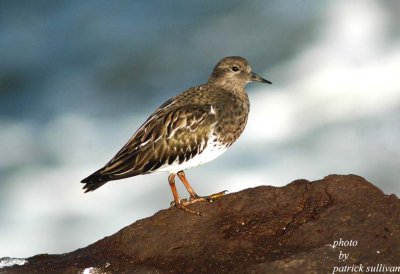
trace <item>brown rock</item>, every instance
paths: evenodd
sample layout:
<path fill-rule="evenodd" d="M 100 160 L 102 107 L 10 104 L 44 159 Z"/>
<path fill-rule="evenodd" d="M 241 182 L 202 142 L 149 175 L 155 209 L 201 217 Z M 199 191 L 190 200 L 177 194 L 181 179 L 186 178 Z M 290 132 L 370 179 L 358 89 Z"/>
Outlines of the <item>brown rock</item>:
<path fill-rule="evenodd" d="M 205 216 L 194 216 L 174 208 L 162 210 L 151 217 L 140 220 L 116 233 L 89 246 L 67 254 L 57 255 L 40 255 L 29 258 L 26 265 L 0 269 L 0 273 L 82 273 L 85 268 L 93 267 L 92 273 L 333 273 L 334 267 L 357 266 L 362 265 L 364 273 L 368 266 L 400 266 L 400 200 L 394 195 L 386 195 L 373 185 L 362 178 L 354 175 L 331 175 L 322 180 L 311 182 L 304 180 L 297 180 L 284 187 L 262 186 L 227 195 L 212 203 L 200 203 L 192 205 L 193 209 L 200 210 Z M 333 248 L 332 243 L 341 239 L 343 244 L 351 240 L 356 246 L 337 246 Z M 338 257 L 340 253 L 349 254 L 348 260 L 341 262 Z M 360 272 L 355 269 L 346 272 Z"/>

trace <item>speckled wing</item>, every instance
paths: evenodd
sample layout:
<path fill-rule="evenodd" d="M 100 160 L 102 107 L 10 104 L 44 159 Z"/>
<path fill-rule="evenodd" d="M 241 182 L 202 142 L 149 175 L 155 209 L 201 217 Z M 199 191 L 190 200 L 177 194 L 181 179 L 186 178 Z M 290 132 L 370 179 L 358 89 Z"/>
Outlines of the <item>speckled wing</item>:
<path fill-rule="evenodd" d="M 208 141 L 210 133 L 210 128 L 216 121 L 215 115 L 212 111 L 211 105 L 188 105 L 177 107 L 171 107 L 168 102 L 159 108 L 139 129 L 123 148 L 117 153 L 113 159 L 102 168 L 84 180 L 87 191 L 95 190 L 90 184 L 90 177 L 104 183 L 110 180 L 114 180 L 157 171 L 158 168 L 178 162 L 179 164 L 192 158 L 203 151 Z"/>

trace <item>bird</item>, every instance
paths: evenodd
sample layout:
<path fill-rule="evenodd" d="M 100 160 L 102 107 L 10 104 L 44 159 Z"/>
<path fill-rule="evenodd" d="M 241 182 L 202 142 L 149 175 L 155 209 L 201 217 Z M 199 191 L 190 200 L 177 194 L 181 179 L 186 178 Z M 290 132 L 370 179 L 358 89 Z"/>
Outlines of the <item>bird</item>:
<path fill-rule="evenodd" d="M 190 209 L 188 205 L 201 201 L 213 201 L 227 192 L 223 191 L 207 196 L 198 196 L 186 178 L 185 170 L 210 162 L 226 151 L 240 136 L 246 125 L 250 108 L 249 99 L 244 86 L 251 82 L 272 83 L 252 71 L 250 64 L 245 58 L 238 56 L 230 56 L 220 60 L 214 68 L 206 83 L 192 87 L 168 100 L 155 110 L 126 143 L 106 165 L 81 181 L 85 193 L 93 191 L 100 187 L 109 181 L 122 179 L 139 175 L 162 172 L 168 172 L 168 180 L 174 200 L 171 204 L 183 211 L 201 216 L 201 212 Z M 190 199 L 180 199 L 175 183 L 176 175 L 180 179 L 190 195 Z"/>

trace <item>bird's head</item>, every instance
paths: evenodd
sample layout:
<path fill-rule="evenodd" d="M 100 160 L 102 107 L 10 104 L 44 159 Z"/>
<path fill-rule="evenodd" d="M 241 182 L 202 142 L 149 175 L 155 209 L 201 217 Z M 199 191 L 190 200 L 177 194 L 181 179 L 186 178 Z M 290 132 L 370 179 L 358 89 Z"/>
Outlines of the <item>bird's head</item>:
<path fill-rule="evenodd" d="M 255 81 L 258 82 L 271 84 L 271 82 L 261 77 L 252 71 L 250 66 L 247 60 L 241 57 L 237 56 L 230 57 L 226 57 L 220 60 L 215 67 L 208 81 L 221 86 L 222 86 L 228 89 L 235 89 L 237 88 L 242 89 L 247 83 Z"/>

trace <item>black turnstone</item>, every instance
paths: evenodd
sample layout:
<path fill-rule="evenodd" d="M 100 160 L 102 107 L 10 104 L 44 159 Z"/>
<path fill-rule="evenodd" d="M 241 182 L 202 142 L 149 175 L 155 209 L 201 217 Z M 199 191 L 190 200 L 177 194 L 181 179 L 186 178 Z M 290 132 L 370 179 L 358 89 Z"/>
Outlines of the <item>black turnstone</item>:
<path fill-rule="evenodd" d="M 116 155 L 103 167 L 81 181 L 84 185 L 85 192 L 93 191 L 109 181 L 156 172 L 169 172 L 168 180 L 173 194 L 175 206 L 187 212 L 199 214 L 185 206 L 198 201 L 209 201 L 224 194 L 225 191 L 202 197 L 197 195 L 185 177 L 184 170 L 200 165 L 213 160 L 222 154 L 240 136 L 244 129 L 247 121 L 249 110 L 249 100 L 245 90 L 245 84 L 254 81 L 272 84 L 253 72 L 247 60 L 241 57 L 235 56 L 224 58 L 217 63 L 207 83 L 193 87 L 165 102 L 150 116 Z M 175 184 L 175 178 L 177 174 L 191 196 L 188 200 L 180 200 Z"/>

